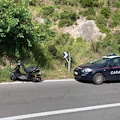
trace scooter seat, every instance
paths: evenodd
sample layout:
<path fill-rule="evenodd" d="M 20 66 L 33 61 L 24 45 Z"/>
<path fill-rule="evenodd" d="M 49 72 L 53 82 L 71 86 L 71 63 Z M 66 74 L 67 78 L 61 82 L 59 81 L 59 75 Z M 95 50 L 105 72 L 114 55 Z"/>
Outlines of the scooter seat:
<path fill-rule="evenodd" d="M 37 70 L 37 67 L 27 67 L 29 68 L 25 68 L 24 71 L 27 73 L 33 72 L 36 68 Z"/>

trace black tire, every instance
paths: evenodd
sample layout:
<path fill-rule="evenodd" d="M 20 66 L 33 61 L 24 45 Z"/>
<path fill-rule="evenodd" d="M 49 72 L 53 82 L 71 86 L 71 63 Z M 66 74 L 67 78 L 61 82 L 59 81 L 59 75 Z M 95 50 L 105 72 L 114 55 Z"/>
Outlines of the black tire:
<path fill-rule="evenodd" d="M 101 73 L 97 73 L 93 76 L 93 80 L 94 84 L 98 85 L 102 84 L 105 80 L 105 78 L 103 74 Z"/>
<path fill-rule="evenodd" d="M 13 79 L 13 81 L 17 80 L 17 78 L 13 73 L 10 77 L 12 81 Z"/>
<path fill-rule="evenodd" d="M 37 77 L 36 79 L 35 77 L 31 79 L 33 80 L 31 81 L 36 82 L 41 82 L 41 77 Z"/>
<path fill-rule="evenodd" d="M 38 77 L 37 80 L 39 82 L 41 82 L 41 77 Z"/>
<path fill-rule="evenodd" d="M 31 79 L 33 83 L 34 82 L 37 82 L 37 77 L 36 79 L 35 77 Z"/>

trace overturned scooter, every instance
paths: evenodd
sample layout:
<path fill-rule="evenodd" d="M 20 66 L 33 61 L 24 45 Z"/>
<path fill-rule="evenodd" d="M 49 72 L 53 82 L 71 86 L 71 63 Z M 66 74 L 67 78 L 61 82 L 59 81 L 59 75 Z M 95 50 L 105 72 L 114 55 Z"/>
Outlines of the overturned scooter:
<path fill-rule="evenodd" d="M 16 79 L 20 80 L 25 81 L 29 80 L 27 81 L 40 82 L 41 80 L 41 72 L 39 67 L 29 67 L 24 69 L 24 70 L 26 73 L 27 74 L 22 74 L 20 71 L 20 67 L 23 67 L 21 61 L 19 60 L 16 67 L 13 72 L 11 76 L 11 80 L 18 80 Z"/>

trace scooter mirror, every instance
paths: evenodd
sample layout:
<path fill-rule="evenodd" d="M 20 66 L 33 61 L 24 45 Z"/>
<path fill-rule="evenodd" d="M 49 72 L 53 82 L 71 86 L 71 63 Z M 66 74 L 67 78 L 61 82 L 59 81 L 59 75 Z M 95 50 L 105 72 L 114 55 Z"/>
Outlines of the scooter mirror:
<path fill-rule="evenodd" d="M 18 64 L 19 65 L 21 65 L 21 61 L 19 59 Z"/>

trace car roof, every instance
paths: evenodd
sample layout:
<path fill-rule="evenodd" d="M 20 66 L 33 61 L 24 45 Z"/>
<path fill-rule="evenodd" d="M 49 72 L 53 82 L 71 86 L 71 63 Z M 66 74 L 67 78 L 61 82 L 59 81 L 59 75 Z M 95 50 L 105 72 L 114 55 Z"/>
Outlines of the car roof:
<path fill-rule="evenodd" d="M 111 58 L 109 59 L 120 57 L 120 56 L 103 56 L 103 58 Z"/>

